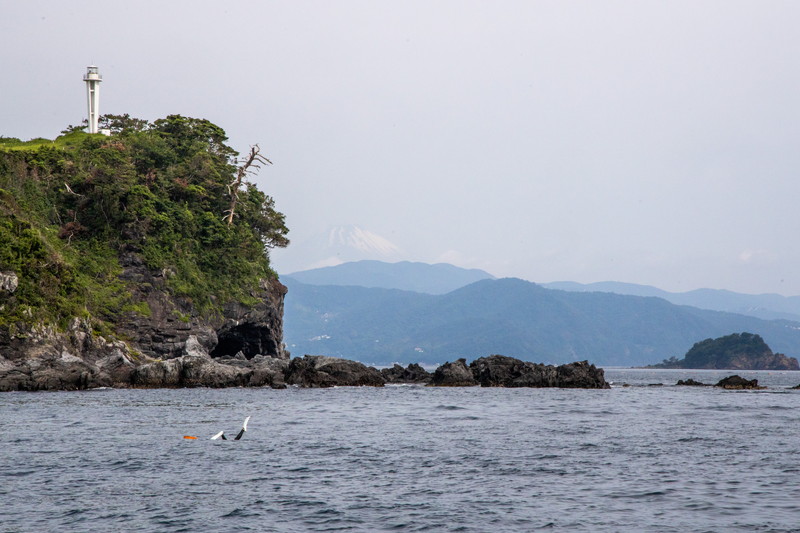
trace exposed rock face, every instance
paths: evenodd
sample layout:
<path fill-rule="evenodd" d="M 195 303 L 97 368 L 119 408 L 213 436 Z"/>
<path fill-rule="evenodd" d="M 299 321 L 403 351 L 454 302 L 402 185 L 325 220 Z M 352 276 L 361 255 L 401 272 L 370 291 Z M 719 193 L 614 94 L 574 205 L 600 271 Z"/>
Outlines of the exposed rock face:
<path fill-rule="evenodd" d="M 469 368 L 467 367 L 465 358 L 461 358 L 454 362 L 447 362 L 435 369 L 431 380 L 430 385 L 435 386 L 448 386 L 452 387 L 473 386 L 477 386 L 478 384 Z"/>
<path fill-rule="evenodd" d="M 474 360 L 470 365 L 470 369 L 474 377 L 481 386 L 488 387 L 514 387 L 527 386 L 526 383 L 537 374 L 533 364 L 510 357 L 499 355 L 492 355 Z"/>
<path fill-rule="evenodd" d="M 66 332 L 43 326 L 14 326 L 0 328 L 0 390 L 69 390 L 108 386 L 124 387 L 261 386 L 286 387 L 282 376 L 288 363 L 282 340 L 283 300 L 287 289 L 276 280 L 263 281 L 250 295 L 259 302 L 249 308 L 235 302 L 226 306 L 221 317 L 204 318 L 195 313 L 190 304 L 172 296 L 166 288 L 165 279 L 169 273 L 149 273 L 136 253 L 125 253 L 121 259 L 124 269 L 122 277 L 136 287 L 133 301 L 146 302 L 150 310 L 149 317 L 134 312 L 118 318 L 117 333 L 130 342 L 109 341 L 93 332 L 89 322 L 75 318 Z M 14 291 L 18 282 L 15 273 L 3 273 L 0 279 L 2 291 Z M 240 352 L 245 361 L 225 361 Z"/>
<path fill-rule="evenodd" d="M 742 369 L 761 370 L 800 370 L 800 365 L 795 357 L 790 357 L 780 353 L 774 353 L 772 354 L 764 354 L 754 362 L 746 359 L 741 362 L 734 361 L 734 365 L 730 368 Z"/>
<path fill-rule="evenodd" d="M 229 358 L 213 360 L 196 337 L 192 336 L 184 342 L 181 356 L 172 359 L 143 362 L 141 357 L 132 355 L 127 345 L 119 341 L 111 343 L 91 334 L 86 323 L 76 319 L 70 326 L 69 337 L 49 330 L 40 331 L 33 339 L 28 338 L 30 351 L 25 356 L 12 360 L 0 357 L 0 391 L 21 390 L 77 390 L 107 386 L 155 388 L 166 387 L 193 387 L 268 386 L 275 388 L 285 388 L 284 373 L 288 365 L 286 360 L 260 355 L 249 360 Z"/>
<path fill-rule="evenodd" d="M 117 383 L 127 383 L 134 367 L 127 345 L 121 342 L 108 342 L 103 337 L 92 335 L 88 322 L 76 318 L 70 324 L 67 332 L 63 333 L 46 327 L 33 328 L 14 336 L 9 335 L 6 339 L 9 357 L 0 357 L 0 391 L 17 390 L 74 390 L 113 385 Z"/>
<path fill-rule="evenodd" d="M 17 289 L 18 285 L 18 276 L 13 272 L 0 272 L 0 292 L 13 293 Z"/>
<path fill-rule="evenodd" d="M 290 361 L 287 369 L 285 379 L 288 384 L 297 385 L 301 387 L 317 388 L 339 386 L 384 386 L 385 381 L 381 374 L 376 368 L 367 366 L 361 363 L 335 357 L 306 355 L 302 358 L 295 358 Z"/>
<path fill-rule="evenodd" d="M 190 303 L 174 298 L 166 289 L 166 280 L 170 275 L 169 271 L 151 273 L 136 253 L 129 252 L 122 255 L 120 260 L 123 267 L 122 279 L 132 282 L 136 289 L 134 300 L 147 303 L 151 316 L 132 314 L 121 318 L 118 327 L 120 333 L 136 340 L 136 348 L 149 357 L 167 359 L 180 356 L 186 341 L 190 336 L 195 336 L 199 342 L 214 358 L 233 355 L 241 351 L 249 359 L 258 354 L 284 359 L 289 359 L 283 348 L 283 312 L 286 287 L 276 280 L 264 280 L 250 295 L 260 303 L 250 307 L 234 302 L 225 306 L 222 317 L 204 318 L 195 315 Z"/>
<path fill-rule="evenodd" d="M 221 363 L 208 357 L 187 356 L 151 363 L 136 368 L 131 379 L 132 386 L 150 388 L 205 387 L 220 388 L 224 387 L 267 386 L 274 388 L 285 388 L 284 371 L 288 364 L 285 360 L 259 355 L 248 361 L 239 361 L 240 365 L 232 362 Z"/>
<path fill-rule="evenodd" d="M 135 369 L 131 380 L 132 386 L 157 388 L 166 387 L 211 387 L 216 388 L 238 386 L 269 386 L 273 388 L 285 388 L 284 373 L 288 365 L 286 360 L 262 355 L 258 355 L 249 360 L 242 356 L 227 357 L 219 360 L 212 359 L 196 337 L 192 336 L 186 341 L 183 356 L 164 361 L 159 361 L 143 365 Z"/>
<path fill-rule="evenodd" d="M 390 368 L 385 368 L 380 371 L 387 383 L 402 384 L 424 384 L 430 382 L 432 375 L 418 364 L 413 363 L 404 368 L 397 364 Z"/>
<path fill-rule="evenodd" d="M 604 371 L 585 361 L 556 366 L 532 363 L 501 355 L 494 355 L 477 359 L 469 365 L 475 380 L 483 387 L 550 387 L 573 388 L 590 388 L 605 389 L 610 387 L 604 378 Z"/>
<path fill-rule="evenodd" d="M 766 387 L 758 386 L 758 379 L 748 380 L 736 375 L 732 375 L 721 380 L 714 386 L 726 389 L 738 390 L 745 389 L 765 389 Z"/>
<path fill-rule="evenodd" d="M 567 364 L 556 367 L 556 385 L 548 385 L 564 388 L 580 388 L 609 389 L 610 385 L 604 380 L 604 370 L 596 367 L 586 361 L 580 361 Z"/>

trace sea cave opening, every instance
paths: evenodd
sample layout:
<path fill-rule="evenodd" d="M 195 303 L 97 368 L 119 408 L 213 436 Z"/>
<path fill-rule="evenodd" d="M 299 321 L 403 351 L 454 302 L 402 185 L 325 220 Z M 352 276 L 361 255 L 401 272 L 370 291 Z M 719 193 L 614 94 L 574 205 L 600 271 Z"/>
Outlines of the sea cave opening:
<path fill-rule="evenodd" d="M 258 325 L 245 323 L 218 331 L 218 344 L 210 353 L 212 358 L 231 357 L 242 351 L 248 360 L 259 354 L 273 356 L 277 356 L 277 344 L 270 333 L 269 329 Z"/>

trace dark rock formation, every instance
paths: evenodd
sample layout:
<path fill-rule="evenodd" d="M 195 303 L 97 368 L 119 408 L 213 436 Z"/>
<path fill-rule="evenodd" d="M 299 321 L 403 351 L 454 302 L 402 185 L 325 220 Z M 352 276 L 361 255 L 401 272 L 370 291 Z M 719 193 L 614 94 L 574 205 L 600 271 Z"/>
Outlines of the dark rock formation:
<path fill-rule="evenodd" d="M 406 369 L 396 363 L 392 368 L 385 368 L 380 371 L 387 383 L 404 384 L 425 384 L 430 382 L 432 375 L 418 364 L 412 362 Z"/>
<path fill-rule="evenodd" d="M 122 335 L 136 340 L 136 349 L 149 357 L 167 359 L 180 356 L 186 341 L 190 336 L 195 336 L 203 347 L 215 358 L 233 355 L 241 351 L 249 359 L 258 354 L 285 359 L 289 359 L 283 350 L 283 312 L 286 287 L 276 280 L 265 280 L 249 294 L 259 303 L 253 306 L 245 306 L 237 302 L 231 302 L 224 306 L 222 316 L 208 317 L 198 315 L 190 303 L 172 296 L 166 287 L 166 280 L 172 274 L 168 271 L 151 272 L 145 267 L 139 255 L 131 252 L 122 255 L 120 260 L 123 267 L 122 279 L 131 283 L 135 288 L 134 301 L 146 303 L 150 311 L 150 317 L 133 313 L 119 318 L 117 329 Z"/>
<path fill-rule="evenodd" d="M 0 342 L 6 349 L 0 356 L 0 391 L 17 390 L 73 390 L 114 385 L 118 383 L 128 383 L 132 370 L 135 366 L 128 345 L 120 341 L 109 342 L 102 337 L 94 335 L 87 321 L 75 318 L 69 325 L 66 332 L 59 332 L 50 327 L 41 326 L 6 334 Z"/>
<path fill-rule="evenodd" d="M 676 386 L 711 386 L 708 384 L 704 384 L 706 383 L 699 382 L 691 378 L 690 378 L 686 380 L 678 380 L 676 384 Z"/>
<path fill-rule="evenodd" d="M 126 252 L 121 255 L 122 279 L 134 286 L 133 301 L 147 304 L 148 314 L 130 312 L 118 317 L 115 327 L 118 338 L 131 339 L 126 342 L 118 340 L 110 341 L 94 332 L 89 321 L 74 318 L 65 332 L 45 325 L 0 327 L 0 390 L 69 390 L 108 386 L 123 387 L 262 386 L 285 387 L 283 372 L 288 363 L 282 340 L 283 305 L 286 288 L 276 280 L 264 280 L 249 294 L 257 303 L 249 307 L 235 302 L 224 305 L 222 314 L 207 316 L 196 311 L 190 303 L 172 295 L 166 284 L 169 272 L 150 272 L 136 253 Z M 13 292 L 17 285 L 17 277 L 12 273 L 1 273 L 0 278 L 0 294 Z M 242 354 L 245 362 L 226 361 L 238 353 Z"/>
<path fill-rule="evenodd" d="M 430 385 L 435 386 L 448 386 L 452 387 L 471 386 L 477 386 L 478 384 L 469 368 L 467 367 L 465 358 L 461 358 L 454 362 L 447 362 L 436 368 L 431 379 Z"/>
<path fill-rule="evenodd" d="M 473 376 L 480 385 L 486 387 L 516 387 L 533 386 L 526 383 L 533 383 L 537 378 L 539 373 L 533 363 L 524 362 L 515 358 L 499 355 L 492 355 L 474 360 L 469 366 Z"/>
<path fill-rule="evenodd" d="M 108 386 L 121 387 L 191 387 L 270 386 L 276 388 L 285 388 L 284 373 L 288 365 L 286 359 L 258 354 L 249 359 L 243 355 L 236 357 L 211 358 L 206 347 L 209 337 L 190 335 L 179 344 L 171 342 L 181 350 L 169 349 L 170 359 L 156 359 L 139 352 L 136 342 L 109 341 L 93 333 L 88 322 L 75 318 L 64 333 L 49 327 L 35 327 L 3 337 L 0 342 L 5 348 L 0 356 L 0 391 L 21 390 L 76 390 Z"/>
<path fill-rule="evenodd" d="M 0 362 L 0 391 L 19 390 L 33 391 L 38 390 L 77 390 L 111 384 L 102 376 L 98 376 L 97 370 L 79 359 L 64 353 L 63 357 L 53 354 L 46 354 L 39 358 L 27 360 L 18 364 L 10 363 L 6 360 Z"/>
<path fill-rule="evenodd" d="M 610 385 L 604 380 L 604 369 L 596 367 L 586 361 L 581 361 L 562 365 L 556 367 L 556 380 L 554 384 L 546 385 L 564 388 L 578 388 L 609 389 Z"/>
<path fill-rule="evenodd" d="M 289 362 L 285 377 L 286 383 L 303 387 L 320 388 L 338 386 L 384 386 L 385 381 L 381 374 L 376 368 L 367 366 L 361 363 L 335 357 L 306 355 L 302 358 L 295 358 Z"/>
<path fill-rule="evenodd" d="M 475 379 L 483 387 L 551 387 L 574 388 L 594 388 L 605 389 L 610 387 L 604 378 L 604 371 L 585 361 L 572 363 L 559 366 L 536 364 L 501 355 L 494 355 L 487 357 L 480 358 L 470 363 L 470 369 Z"/>
<path fill-rule="evenodd" d="M 743 378 L 737 375 L 732 375 L 719 381 L 715 386 L 727 389 L 739 390 L 744 389 L 764 389 L 767 387 L 759 386 L 757 379 L 749 380 Z"/>
<path fill-rule="evenodd" d="M 480 385 L 486 387 L 538 387 L 589 388 L 606 389 L 610 387 L 604 378 L 604 371 L 585 361 L 556 366 L 532 363 L 501 355 L 494 355 L 477 359 L 467 366 L 464 358 L 452 363 L 446 363 L 436 369 L 430 382 L 431 386 L 471 386 Z"/>
<path fill-rule="evenodd" d="M 134 371 L 130 382 L 134 387 L 154 388 L 177 387 L 209 387 L 218 388 L 239 386 L 285 388 L 284 373 L 288 365 L 287 361 L 262 355 L 258 355 L 250 360 L 230 358 L 224 361 L 214 360 L 206 354 L 197 355 L 187 355 L 167 360 L 150 363 L 137 367 Z"/>

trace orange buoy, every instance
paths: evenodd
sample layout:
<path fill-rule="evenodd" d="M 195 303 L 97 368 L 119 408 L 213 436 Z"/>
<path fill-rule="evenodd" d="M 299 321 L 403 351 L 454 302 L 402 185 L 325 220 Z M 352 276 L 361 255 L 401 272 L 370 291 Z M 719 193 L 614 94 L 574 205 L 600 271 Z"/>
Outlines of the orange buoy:
<path fill-rule="evenodd" d="M 198 438 L 195 436 L 185 436 L 182 438 L 189 440 L 195 440 Z"/>

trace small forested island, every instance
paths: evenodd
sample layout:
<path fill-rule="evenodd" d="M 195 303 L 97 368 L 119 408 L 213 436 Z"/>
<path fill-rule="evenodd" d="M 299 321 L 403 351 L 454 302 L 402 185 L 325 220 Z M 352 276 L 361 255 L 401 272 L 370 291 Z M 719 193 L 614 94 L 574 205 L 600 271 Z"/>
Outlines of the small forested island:
<path fill-rule="evenodd" d="M 694 344 L 681 360 L 674 357 L 664 360 L 662 363 L 650 366 L 650 368 L 701 369 L 771 370 L 799 370 L 798 359 L 779 353 L 773 353 L 760 335 L 744 332 L 711 339 L 707 339 Z"/>

